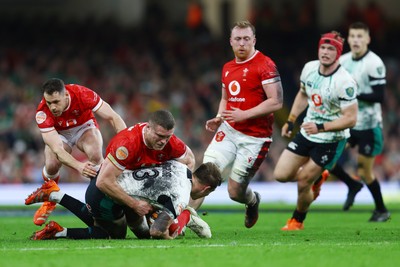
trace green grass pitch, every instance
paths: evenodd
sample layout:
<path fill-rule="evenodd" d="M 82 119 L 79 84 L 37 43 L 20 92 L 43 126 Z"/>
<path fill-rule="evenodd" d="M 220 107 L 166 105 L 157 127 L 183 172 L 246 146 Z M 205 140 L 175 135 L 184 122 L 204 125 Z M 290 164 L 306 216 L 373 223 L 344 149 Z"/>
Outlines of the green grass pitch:
<path fill-rule="evenodd" d="M 29 240 L 31 233 L 42 228 L 32 224 L 32 215 L 36 206 L 25 208 L 16 213 L 10 212 L 10 208 L 0 207 L 0 267 L 47 267 L 71 267 L 132 266 L 136 267 L 147 266 L 155 267 L 168 266 L 213 267 L 236 266 L 240 267 L 275 266 L 307 267 L 342 266 L 360 267 L 365 266 L 400 266 L 400 211 L 397 205 L 389 205 L 393 218 L 385 223 L 372 223 L 368 222 L 373 206 L 356 206 L 348 212 L 341 211 L 339 206 L 323 206 L 315 203 L 308 214 L 303 231 L 287 232 L 280 230 L 292 213 L 293 205 L 265 204 L 260 205 L 260 215 L 258 223 L 251 229 L 244 228 L 244 206 L 205 206 L 198 212 L 211 226 L 214 236 L 210 239 L 199 239 L 188 229 L 185 236 L 173 240 L 138 240 L 129 232 L 126 240 L 70 240 L 66 239 L 35 241 Z M 84 227 L 84 224 L 61 208 L 50 217 L 65 227 Z"/>

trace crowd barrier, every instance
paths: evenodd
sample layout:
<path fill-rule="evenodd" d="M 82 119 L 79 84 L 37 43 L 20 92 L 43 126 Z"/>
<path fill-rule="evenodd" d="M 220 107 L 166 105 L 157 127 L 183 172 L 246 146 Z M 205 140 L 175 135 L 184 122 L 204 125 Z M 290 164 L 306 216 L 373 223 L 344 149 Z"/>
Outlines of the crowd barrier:
<path fill-rule="evenodd" d="M 297 199 L 297 183 L 261 182 L 251 183 L 251 188 L 261 194 L 262 198 L 261 203 L 279 203 L 295 204 Z M 40 184 L 4 184 L 0 186 L 0 205 L 24 205 L 24 199 L 37 188 L 41 186 Z M 316 201 L 321 204 L 342 204 L 346 198 L 347 192 L 347 188 L 344 183 L 331 181 L 333 182 L 327 182 L 322 185 L 322 189 L 320 195 Z M 386 203 L 396 202 L 400 203 L 400 182 L 382 182 L 381 187 L 383 196 Z M 227 184 L 223 183 L 216 191 L 210 194 L 205 200 L 204 204 L 237 204 L 229 199 L 227 191 Z M 84 202 L 85 192 L 88 184 L 84 183 L 70 184 L 65 184 L 61 183 L 60 188 L 62 191 Z M 356 203 L 361 204 L 373 204 L 372 196 L 365 185 L 356 197 Z"/>

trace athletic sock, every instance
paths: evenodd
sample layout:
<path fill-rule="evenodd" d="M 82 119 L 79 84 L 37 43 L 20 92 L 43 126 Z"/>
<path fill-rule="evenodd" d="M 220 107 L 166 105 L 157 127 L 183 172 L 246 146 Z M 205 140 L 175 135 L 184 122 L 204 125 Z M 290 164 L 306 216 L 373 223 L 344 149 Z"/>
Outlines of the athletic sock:
<path fill-rule="evenodd" d="M 65 193 L 59 204 L 63 206 L 73 213 L 87 225 L 89 226 L 93 226 L 94 222 L 94 221 L 85 204 L 78 200 L 72 197 Z"/>
<path fill-rule="evenodd" d="M 65 193 L 58 191 L 54 191 L 50 193 L 49 197 L 49 201 L 53 202 L 60 203 L 60 202 L 64 196 L 65 194 Z"/>
<path fill-rule="evenodd" d="M 293 213 L 292 218 L 296 219 L 299 222 L 303 222 L 305 220 L 307 213 L 308 212 L 302 213 L 304 212 L 300 212 L 296 209 Z"/>
<path fill-rule="evenodd" d="M 257 200 L 257 198 L 253 190 L 252 195 L 252 199 L 245 205 L 250 206 L 252 206 L 256 204 Z"/>
<path fill-rule="evenodd" d="M 344 182 L 349 188 L 353 188 L 358 185 L 358 182 L 353 179 L 349 174 L 345 172 L 343 168 L 338 164 L 336 164 L 334 168 L 329 172 L 334 175 L 335 175 L 336 178 Z"/>
<path fill-rule="evenodd" d="M 169 231 L 172 233 L 175 232 L 179 226 L 178 235 L 181 234 L 181 233 L 189 221 L 190 219 L 190 211 L 186 210 L 183 210 L 179 216 L 177 218 L 173 224 L 169 227 Z"/>
<path fill-rule="evenodd" d="M 60 173 L 59 170 L 56 174 L 52 175 L 48 174 L 46 170 L 45 165 L 42 170 L 42 177 L 45 182 L 50 180 L 54 180 L 58 185 L 58 182 L 60 177 Z"/>
<path fill-rule="evenodd" d="M 55 234 L 55 237 L 59 238 L 63 238 L 67 237 L 67 228 L 63 228 L 63 229 L 62 231 Z"/>
<path fill-rule="evenodd" d="M 93 226 L 94 227 L 82 228 L 64 228 L 68 231 L 66 231 L 66 235 L 68 238 L 75 239 L 105 239 L 109 238 L 109 236 L 107 232 L 99 227 Z"/>
<path fill-rule="evenodd" d="M 381 212 L 387 212 L 387 210 L 384 204 L 381 192 L 380 184 L 376 178 L 371 184 L 367 185 L 368 188 L 371 193 L 375 203 L 376 209 L 377 210 Z"/>

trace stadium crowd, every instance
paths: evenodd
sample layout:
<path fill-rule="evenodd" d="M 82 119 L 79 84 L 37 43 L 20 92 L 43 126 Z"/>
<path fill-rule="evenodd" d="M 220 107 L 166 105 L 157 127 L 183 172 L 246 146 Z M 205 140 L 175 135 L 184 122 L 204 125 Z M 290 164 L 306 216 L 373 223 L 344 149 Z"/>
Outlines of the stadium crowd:
<path fill-rule="evenodd" d="M 231 51 L 226 41 L 226 36 L 219 38 L 213 37 L 205 24 L 201 23 L 193 28 L 184 23 L 172 23 L 162 10 L 154 6 L 149 9 L 144 21 L 136 27 L 121 27 L 112 20 L 96 21 L 89 18 L 83 21 L 60 21 L 57 16 L 28 18 L 18 17 L 0 17 L 0 34 L 2 38 L 0 45 L 0 183 L 42 183 L 43 153 L 43 142 L 34 118 L 37 106 L 42 96 L 41 84 L 50 77 L 62 78 L 66 83 L 77 83 L 93 89 L 119 113 L 128 125 L 145 120 L 149 112 L 162 108 L 170 110 L 177 120 L 176 134 L 191 147 L 199 164 L 212 135 L 204 129 L 206 120 L 215 116 L 220 97 L 220 71 L 223 63 L 231 58 Z M 313 1 L 304 1 L 312 4 L 297 12 L 287 5 L 279 13 L 266 4 L 255 8 L 251 18 L 258 31 L 256 48 L 264 51 L 275 60 L 281 75 L 286 106 L 282 112 L 286 115 L 276 114 L 276 127 L 274 141 L 268 156 L 254 180 L 270 182 L 275 164 L 287 141 L 279 136 L 281 126 L 285 119 L 299 85 L 298 77 L 304 63 L 314 58 L 319 34 L 327 30 L 317 27 Z M 370 26 L 373 39 L 370 48 L 382 57 L 387 67 L 387 83 L 383 108 L 385 145 L 384 151 L 377 159 L 375 166 L 376 176 L 386 180 L 400 180 L 400 142 L 398 138 L 400 131 L 400 53 L 396 46 L 395 38 L 400 26 L 395 22 L 387 20 L 377 5 L 361 10 L 349 4 L 348 12 L 336 29 L 346 36 L 348 24 L 355 20 L 363 20 Z M 63 182 L 82 182 L 87 180 L 71 169 L 64 167 L 62 172 Z M 351 171 L 356 159 L 351 150 L 342 157 L 345 167 Z M 106 145 L 114 131 L 105 125 L 99 125 Z M 82 160 L 84 156 L 75 151 L 75 155 Z"/>

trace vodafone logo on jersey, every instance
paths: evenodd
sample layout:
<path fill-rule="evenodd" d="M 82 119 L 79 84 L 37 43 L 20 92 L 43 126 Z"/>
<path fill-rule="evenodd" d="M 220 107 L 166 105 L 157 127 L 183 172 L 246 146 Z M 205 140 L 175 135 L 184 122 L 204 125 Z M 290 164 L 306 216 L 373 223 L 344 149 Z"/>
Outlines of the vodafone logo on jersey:
<path fill-rule="evenodd" d="M 36 120 L 37 124 L 41 124 L 42 123 L 46 120 L 47 116 L 45 112 L 41 111 L 40 111 L 36 113 Z"/>
<path fill-rule="evenodd" d="M 245 98 L 235 97 L 235 96 L 239 94 L 241 90 L 240 83 L 235 80 L 231 82 L 230 82 L 228 86 L 229 93 L 233 96 L 228 99 L 231 102 L 245 102 Z"/>
<path fill-rule="evenodd" d="M 322 105 L 322 99 L 320 95 L 318 94 L 313 94 L 311 97 L 312 100 L 315 106 L 317 107 Z"/>
<path fill-rule="evenodd" d="M 240 85 L 237 81 L 233 80 L 235 81 L 230 82 L 228 86 L 228 89 L 231 95 L 234 96 L 238 95 L 240 92 Z"/>
<path fill-rule="evenodd" d="M 127 148 L 123 146 L 119 147 L 116 151 L 116 155 L 117 159 L 121 160 L 125 160 L 128 156 L 129 154 Z"/>

